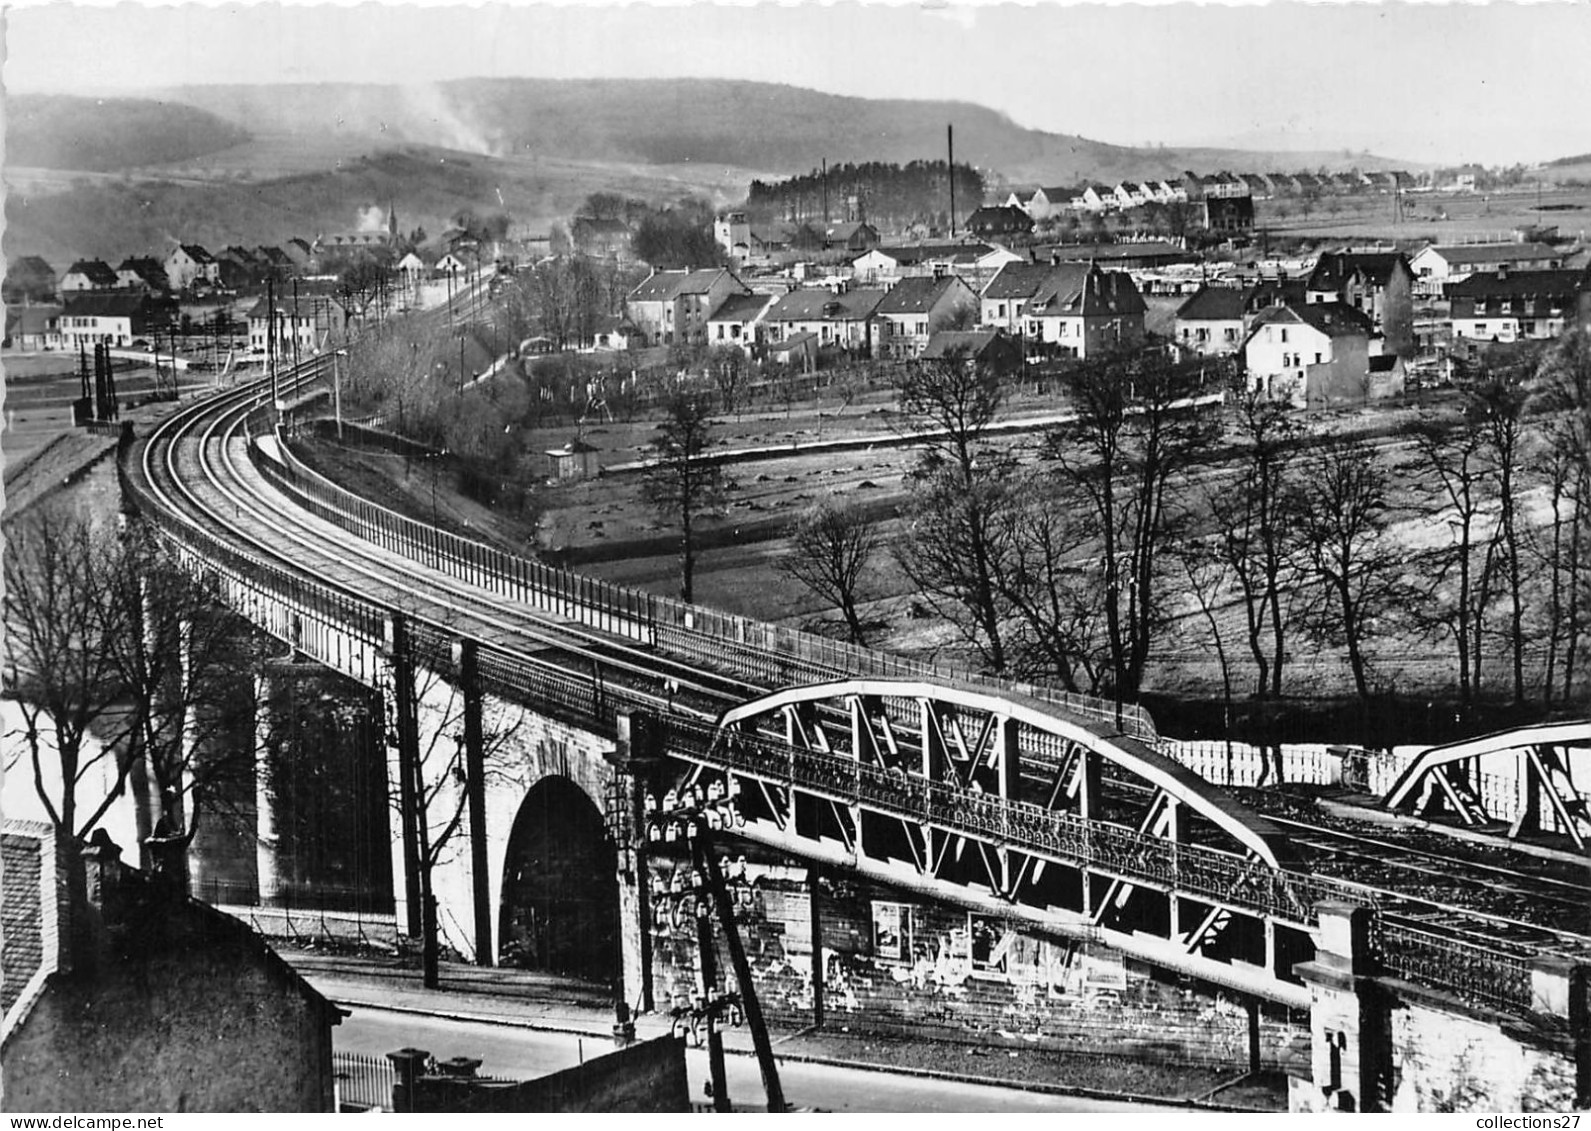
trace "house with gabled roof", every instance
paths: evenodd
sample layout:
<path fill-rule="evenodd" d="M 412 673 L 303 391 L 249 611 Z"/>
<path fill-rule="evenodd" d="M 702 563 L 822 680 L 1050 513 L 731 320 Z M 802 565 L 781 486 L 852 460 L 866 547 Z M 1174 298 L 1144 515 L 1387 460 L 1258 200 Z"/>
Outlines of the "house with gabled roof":
<path fill-rule="evenodd" d="M 1097 182 L 1081 185 L 1072 199 L 1071 206 L 1074 210 L 1084 210 L 1092 212 L 1104 212 L 1114 209 L 1117 205 L 1114 187 Z"/>
<path fill-rule="evenodd" d="M 271 314 L 274 308 L 276 323 L 275 357 L 279 360 L 308 357 L 329 340 L 340 340 L 346 336 L 349 316 L 345 307 L 330 295 L 305 292 L 259 299 L 247 313 L 250 351 L 257 354 L 269 352 L 272 346 L 270 339 Z"/>
<path fill-rule="evenodd" d="M 1555 270 L 1563 266 L 1563 255 L 1555 249 L 1538 241 L 1461 245 L 1429 245 L 1410 257 L 1409 265 L 1415 276 L 1414 289 L 1416 293 L 1436 297 L 1443 295 L 1446 287 L 1479 272 L 1494 272 L 1500 267 L 1513 271 Z"/>
<path fill-rule="evenodd" d="M 8 261 L 5 267 L 4 281 L 0 286 L 0 300 L 9 305 L 33 302 L 52 303 L 56 301 L 58 293 L 57 279 L 53 268 L 42 257 L 35 255 L 24 255 Z"/>
<path fill-rule="evenodd" d="M 765 315 L 775 301 L 776 296 L 770 294 L 750 293 L 734 293 L 727 296 L 719 306 L 709 315 L 707 323 L 707 340 L 711 346 L 733 345 L 749 352 L 757 342 L 759 328 Z"/>
<path fill-rule="evenodd" d="M 1153 198 L 1141 183 L 1128 181 L 1123 181 L 1114 186 L 1113 193 L 1116 205 L 1119 209 L 1131 209 L 1141 206 Z"/>
<path fill-rule="evenodd" d="M 1006 205 L 993 206 L 982 206 L 976 209 L 966 218 L 965 229 L 972 234 L 983 237 L 1024 234 L 1032 230 L 1034 222 L 1032 217 L 1022 209 Z"/>
<path fill-rule="evenodd" d="M 1258 316 L 1242 348 L 1249 388 L 1299 408 L 1322 408 L 1331 404 L 1367 402 L 1371 392 L 1370 362 L 1373 328 L 1367 315 L 1341 303 L 1287 303 L 1265 309 Z"/>
<path fill-rule="evenodd" d="M 1386 337 L 1386 351 L 1407 358 L 1414 356 L 1415 348 L 1413 329 L 1413 273 L 1403 254 L 1395 250 L 1326 252 L 1320 256 L 1306 283 L 1306 302 L 1342 303 L 1367 315 L 1376 331 Z"/>
<path fill-rule="evenodd" d="M 0 1084 L 8 1111 L 332 1112 L 336 1101 L 332 1031 L 345 1014 L 294 970 L 247 923 L 187 897 L 177 868 L 148 841 L 153 866 L 146 872 L 121 863 L 121 851 L 100 828 L 81 849 L 67 843 L 51 823 L 7 819 L 0 827 L 0 921 L 3 925 L 3 966 L 0 970 Z M 66 882 L 67 853 L 80 854 L 85 884 Z"/>
<path fill-rule="evenodd" d="M 220 269 L 215 257 L 202 246 L 195 244 L 180 244 L 167 255 L 164 264 L 167 277 L 173 290 L 188 290 L 202 281 L 211 285 L 218 285 L 220 281 Z"/>
<path fill-rule="evenodd" d="M 117 284 L 118 289 L 134 289 L 156 294 L 165 294 L 170 288 L 162 262 L 152 257 L 128 257 L 116 268 Z"/>
<path fill-rule="evenodd" d="M 1022 349 L 1020 343 L 1003 330 L 996 327 L 970 330 L 943 330 L 932 333 L 920 357 L 923 361 L 953 361 L 986 367 L 998 374 L 1009 374 L 1019 369 L 1022 363 Z"/>
<path fill-rule="evenodd" d="M 879 233 L 871 224 L 864 221 L 840 221 L 829 224 L 823 231 L 823 248 L 827 251 L 861 252 L 878 245 L 880 241 Z"/>
<path fill-rule="evenodd" d="M 301 237 L 291 237 L 282 246 L 282 251 L 292 262 L 297 268 L 304 269 L 311 267 L 315 260 L 315 254 L 311 242 Z"/>
<path fill-rule="evenodd" d="M 1013 190 L 1004 202 L 1005 206 L 1020 208 L 1036 219 L 1040 218 L 1034 214 L 1034 200 L 1039 190 L 1031 189 L 1027 190 Z"/>
<path fill-rule="evenodd" d="M 915 358 L 922 353 L 933 333 L 965 324 L 970 325 L 977 317 L 978 296 L 958 275 L 904 278 L 888 291 L 875 309 L 878 328 L 878 356 L 899 360 Z"/>
<path fill-rule="evenodd" d="M 74 262 L 61 277 L 59 288 L 61 293 L 114 289 L 117 285 L 117 273 L 100 259 L 82 259 Z"/>
<path fill-rule="evenodd" d="M 32 304 L 16 305 L 7 303 L 4 343 L 6 347 L 23 351 L 57 350 L 61 345 L 60 316 L 64 308 L 57 305 Z"/>
<path fill-rule="evenodd" d="M 1236 353 L 1242 349 L 1256 317 L 1264 310 L 1287 301 L 1289 297 L 1301 302 L 1303 298 L 1303 283 L 1294 284 L 1260 283 L 1240 287 L 1204 285 L 1181 305 L 1176 312 L 1174 335 L 1178 347 L 1186 353 L 1201 356 L 1218 356 Z"/>
<path fill-rule="evenodd" d="M 1453 340 L 1476 343 L 1554 339 L 1577 319 L 1580 297 L 1591 284 L 1591 270 L 1556 270 L 1514 271 L 1505 264 L 1490 272 L 1476 272 L 1448 288 Z"/>
<path fill-rule="evenodd" d="M 649 345 L 668 345 L 677 342 L 706 342 L 708 337 L 707 318 L 732 294 L 749 294 L 750 290 L 733 271 L 721 268 L 655 271 L 638 285 L 625 300 L 625 313 Z"/>
<path fill-rule="evenodd" d="M 1037 293 L 1052 271 L 1052 265 L 1048 263 L 1013 262 L 1002 267 L 984 288 L 980 297 L 980 325 L 999 328 L 1011 333 L 1020 333 L 1022 316 L 1026 305 Z"/>
<path fill-rule="evenodd" d="M 874 289 L 852 288 L 837 292 L 818 288 L 805 288 L 792 291 L 778 298 L 762 315 L 762 323 L 767 326 L 769 342 L 789 342 L 810 333 L 816 348 L 827 349 L 837 348 L 858 356 L 875 357 L 875 313 L 886 292 Z"/>
<path fill-rule="evenodd" d="M 98 292 L 67 297 L 59 320 L 62 347 L 69 350 L 100 344 L 115 346 L 128 346 L 147 337 L 156 324 L 156 313 L 147 294 Z"/>
<path fill-rule="evenodd" d="M 1087 358 L 1118 349 L 1139 346 L 1145 338 L 1144 318 L 1147 308 L 1131 276 L 1124 272 L 1103 270 L 1093 263 L 1067 263 L 1052 265 L 1033 295 L 1023 304 L 1022 329 L 1026 339 L 1047 345 L 1065 357 Z"/>

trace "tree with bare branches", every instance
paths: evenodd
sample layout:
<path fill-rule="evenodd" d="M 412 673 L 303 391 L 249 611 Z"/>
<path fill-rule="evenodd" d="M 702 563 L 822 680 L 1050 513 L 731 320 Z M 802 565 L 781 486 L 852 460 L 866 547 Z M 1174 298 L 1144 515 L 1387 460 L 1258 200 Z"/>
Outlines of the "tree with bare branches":
<path fill-rule="evenodd" d="M 904 572 L 994 672 L 1006 669 L 1009 659 L 1003 633 L 1004 610 L 996 580 L 1001 549 L 995 542 L 1008 527 L 1000 512 L 1009 501 L 1010 461 L 984 444 L 984 436 L 1004 396 L 995 369 L 957 356 L 909 364 L 897 379 L 898 406 L 922 426 L 919 442 L 922 449 L 907 511 L 905 531 L 895 553 Z"/>
<path fill-rule="evenodd" d="M 1374 452 L 1363 440 L 1331 436 L 1310 456 L 1294 502 L 1316 598 L 1306 611 L 1307 621 L 1317 638 L 1344 646 L 1357 694 L 1365 700 L 1371 696 L 1368 646 L 1377 635 L 1386 631 L 1410 594 L 1403 580 L 1403 554 L 1384 534 L 1392 516 L 1387 477 Z"/>
<path fill-rule="evenodd" d="M 708 454 L 714 425 L 709 397 L 679 390 L 670 397 L 648 452 L 651 458 L 644 473 L 642 493 L 664 522 L 679 529 L 681 536 L 681 600 L 693 601 L 697 526 L 703 517 L 721 511 L 729 481 L 720 463 Z"/>
<path fill-rule="evenodd" d="M 855 508 L 843 508 L 822 501 L 810 509 L 801 517 L 791 535 L 790 548 L 778 563 L 781 570 L 839 609 L 854 643 L 865 645 L 865 631 L 858 612 L 862 581 L 870 569 L 881 543 L 877 527 Z"/>
<path fill-rule="evenodd" d="M 1261 697 L 1281 695 L 1291 600 L 1290 580 L 1297 549 L 1294 524 L 1290 522 L 1287 507 L 1296 473 L 1295 455 L 1302 430 L 1286 406 L 1253 389 L 1239 396 L 1234 417 L 1240 460 L 1237 482 L 1225 481 L 1206 492 L 1206 502 L 1215 521 L 1215 550 L 1242 599 L 1246 643 L 1256 670 L 1256 694 Z"/>

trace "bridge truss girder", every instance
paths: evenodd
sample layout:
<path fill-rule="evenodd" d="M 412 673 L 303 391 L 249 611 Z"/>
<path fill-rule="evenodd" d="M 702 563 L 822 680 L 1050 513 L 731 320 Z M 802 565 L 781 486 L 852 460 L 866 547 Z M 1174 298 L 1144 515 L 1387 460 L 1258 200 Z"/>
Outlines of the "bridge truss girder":
<path fill-rule="evenodd" d="M 1583 852 L 1591 840 L 1591 810 L 1574 777 L 1571 751 L 1591 749 L 1591 722 L 1581 721 L 1528 727 L 1432 747 L 1416 757 L 1388 790 L 1381 804 L 1390 811 L 1440 819 L 1449 816 L 1468 827 L 1500 826 L 1504 821 L 1494 815 L 1505 799 L 1497 794 L 1506 780 L 1482 772 L 1482 758 L 1517 757 L 1515 796 L 1507 799 L 1515 811 L 1505 835 L 1514 840 L 1523 834 L 1547 832 L 1543 813 L 1554 813 L 1561 830 Z"/>
<path fill-rule="evenodd" d="M 1277 869 L 1287 845 L 1269 826 L 1175 763 L 1124 735 L 1101 735 L 1043 705 L 1000 699 L 975 691 L 909 682 L 854 680 L 787 690 L 724 713 L 711 748 L 670 752 L 692 765 L 684 784 L 723 783 L 738 795 L 745 837 L 799 857 L 841 867 L 904 889 L 1016 921 L 1068 938 L 1093 940 L 1165 967 L 1278 1001 L 1300 1002 L 1290 965 L 1313 955 L 1310 894 L 1290 890 Z M 1125 803 L 1138 809 L 1129 824 L 1122 821 Z M 1219 848 L 1195 842 L 1194 834 L 1220 842 Z"/>

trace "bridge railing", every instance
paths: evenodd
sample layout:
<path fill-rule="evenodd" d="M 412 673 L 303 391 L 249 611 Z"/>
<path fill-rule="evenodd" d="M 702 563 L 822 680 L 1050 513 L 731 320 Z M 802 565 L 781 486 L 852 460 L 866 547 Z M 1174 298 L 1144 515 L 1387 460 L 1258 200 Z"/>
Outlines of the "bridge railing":
<path fill-rule="evenodd" d="M 1474 941 L 1443 936 L 1388 917 L 1374 892 L 1342 881 L 1271 869 L 1258 862 L 1192 845 L 1175 845 L 1118 827 L 859 765 L 852 759 L 808 752 L 743 736 L 730 743 L 716 743 L 718 731 L 710 720 L 670 715 L 671 750 L 687 760 L 790 784 L 847 804 L 866 804 L 884 812 L 1078 862 L 1094 861 L 1117 874 L 1296 923 L 1313 926 L 1315 904 L 1325 900 L 1343 900 L 1376 908 L 1381 957 L 1389 973 L 1514 1012 L 1531 1008 L 1531 956 Z M 371 684 L 392 611 L 297 575 L 237 549 L 192 522 L 165 510 L 119 466 L 124 495 L 201 574 L 217 581 L 222 601 L 320 661 Z M 617 683 L 608 685 L 599 673 L 577 673 L 483 642 L 480 655 L 483 690 L 612 735 L 619 709 L 664 706 L 656 695 Z M 420 623 L 416 633 L 417 650 L 434 666 L 449 662 L 454 633 Z"/>
<path fill-rule="evenodd" d="M 1428 931 L 1412 925 L 1383 918 L 1376 923 L 1375 942 L 1380 962 L 1385 972 L 1410 982 L 1450 991 L 1463 998 L 1509 1012 L 1529 1012 L 1534 1002 L 1532 955 L 1508 952 L 1492 945 Z"/>
<path fill-rule="evenodd" d="M 523 604 L 603 631 L 651 644 L 719 666 L 742 677 L 772 683 L 854 677 L 958 682 L 1038 699 L 1100 724 L 1152 742 L 1159 737 L 1146 710 L 1042 685 L 960 672 L 741 616 L 660 597 L 541 563 L 426 524 L 372 503 L 319 475 L 293 456 L 279 437 L 274 456 L 255 443 L 248 448 L 261 474 L 316 515 L 373 544 Z"/>

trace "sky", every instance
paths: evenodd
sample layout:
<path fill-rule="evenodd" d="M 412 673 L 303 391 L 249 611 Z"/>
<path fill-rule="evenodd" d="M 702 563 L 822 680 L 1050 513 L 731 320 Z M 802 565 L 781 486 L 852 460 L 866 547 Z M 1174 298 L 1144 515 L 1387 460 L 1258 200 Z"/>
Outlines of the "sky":
<path fill-rule="evenodd" d="M 1591 3 L 1570 0 L 1530 3 L 1242 3 L 1225 5 L 1056 3 L 746 4 L 414 4 L 86 5 L 25 1 L 6 5 L 5 87 L 20 92 L 124 93 L 186 83 L 425 82 L 467 77 L 724 77 L 772 81 L 874 98 L 949 98 L 990 106 L 1025 126 L 1121 144 L 1233 144 L 1257 148 L 1362 150 L 1419 163 L 1528 163 L 1591 151 Z"/>

